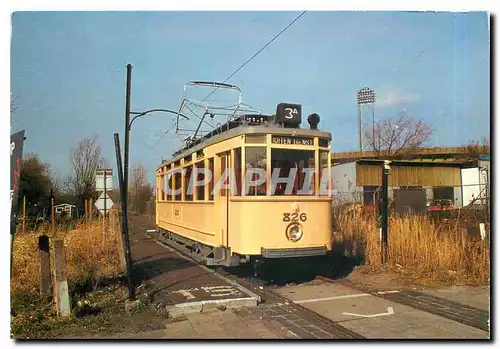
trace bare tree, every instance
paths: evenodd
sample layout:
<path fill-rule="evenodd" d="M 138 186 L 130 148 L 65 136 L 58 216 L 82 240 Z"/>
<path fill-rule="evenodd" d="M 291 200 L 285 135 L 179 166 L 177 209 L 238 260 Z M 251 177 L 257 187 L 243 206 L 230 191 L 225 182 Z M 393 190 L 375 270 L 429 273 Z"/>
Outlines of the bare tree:
<path fill-rule="evenodd" d="M 467 149 L 467 153 L 471 159 L 478 160 L 481 154 L 490 154 L 490 141 L 489 137 L 482 137 L 480 141 L 470 141 L 466 148 Z"/>
<path fill-rule="evenodd" d="M 139 188 L 137 197 L 136 202 L 136 212 L 143 214 L 147 212 L 152 214 L 151 209 L 152 204 L 154 207 L 154 201 L 152 201 L 154 190 L 153 186 L 151 184 L 147 183 L 147 184 L 143 185 Z"/>
<path fill-rule="evenodd" d="M 431 138 L 433 132 L 431 127 L 422 120 L 417 120 L 405 114 L 400 114 L 393 118 L 379 121 L 375 124 L 374 128 L 370 127 L 366 128 L 364 132 L 364 142 L 366 147 L 377 152 L 383 151 L 387 151 L 389 157 L 403 158 L 411 153 L 418 148 L 426 145 Z"/>
<path fill-rule="evenodd" d="M 53 194 L 56 198 L 57 197 L 63 193 L 64 189 L 64 182 L 61 176 L 57 173 L 51 170 L 50 169 L 48 174 L 52 185 Z"/>
<path fill-rule="evenodd" d="M 132 166 L 129 187 L 130 189 L 129 194 L 130 200 L 129 200 L 131 208 L 133 208 L 137 213 L 139 210 L 139 206 L 141 205 L 140 200 L 140 194 L 141 188 L 147 184 L 147 171 L 142 164 L 135 164 Z"/>
<path fill-rule="evenodd" d="M 72 190 L 80 199 L 82 201 L 86 198 L 94 196 L 95 190 L 95 179 L 96 171 L 103 163 L 100 146 L 98 142 L 98 138 L 96 136 L 89 138 L 87 138 L 79 142 L 76 148 L 72 149 L 70 156 L 70 161 L 72 165 L 73 172 L 69 180 Z"/>

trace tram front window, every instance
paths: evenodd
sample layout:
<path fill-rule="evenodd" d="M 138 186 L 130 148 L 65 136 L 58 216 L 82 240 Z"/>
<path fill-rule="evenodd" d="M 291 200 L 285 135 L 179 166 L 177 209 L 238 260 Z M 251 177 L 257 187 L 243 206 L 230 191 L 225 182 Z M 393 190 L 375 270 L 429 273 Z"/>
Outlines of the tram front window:
<path fill-rule="evenodd" d="M 266 168 L 266 147 L 246 147 L 246 157 L 247 181 L 246 185 L 247 195 L 252 196 L 265 196 L 267 183 L 266 178 L 260 178 L 259 174 L 254 172 L 249 174 L 250 169 L 258 169 L 265 174 Z M 249 184 L 251 183 L 259 183 L 261 184 Z"/>
<path fill-rule="evenodd" d="M 314 151 L 304 150 L 276 149 L 271 149 L 271 170 L 272 176 L 271 191 L 271 195 L 315 195 L 314 174 L 315 168 Z"/>

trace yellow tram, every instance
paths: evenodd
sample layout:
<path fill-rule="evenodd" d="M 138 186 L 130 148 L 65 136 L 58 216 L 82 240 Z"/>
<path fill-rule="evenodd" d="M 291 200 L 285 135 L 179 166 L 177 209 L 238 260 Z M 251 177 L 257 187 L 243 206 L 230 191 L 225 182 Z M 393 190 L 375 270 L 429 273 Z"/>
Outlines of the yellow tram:
<path fill-rule="evenodd" d="M 236 117 L 177 152 L 172 159 L 163 163 L 156 171 L 156 224 L 165 242 L 189 255 L 201 263 L 212 265 L 234 266 L 256 259 L 301 257 L 326 255 L 332 248 L 331 222 L 330 161 L 331 134 L 317 130 L 319 119 L 316 113 L 309 116 L 310 129 L 301 129 L 301 106 L 281 103 L 275 115 L 243 115 Z"/>

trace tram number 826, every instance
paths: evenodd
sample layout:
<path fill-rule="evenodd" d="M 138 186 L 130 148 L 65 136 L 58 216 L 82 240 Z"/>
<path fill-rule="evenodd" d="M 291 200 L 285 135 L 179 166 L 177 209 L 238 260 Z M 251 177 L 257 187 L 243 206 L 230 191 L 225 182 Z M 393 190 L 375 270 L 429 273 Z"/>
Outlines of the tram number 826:
<path fill-rule="evenodd" d="M 301 213 L 300 215 L 297 213 L 283 213 L 283 222 L 296 222 L 299 220 L 303 222 L 307 221 L 307 217 L 306 213 Z"/>

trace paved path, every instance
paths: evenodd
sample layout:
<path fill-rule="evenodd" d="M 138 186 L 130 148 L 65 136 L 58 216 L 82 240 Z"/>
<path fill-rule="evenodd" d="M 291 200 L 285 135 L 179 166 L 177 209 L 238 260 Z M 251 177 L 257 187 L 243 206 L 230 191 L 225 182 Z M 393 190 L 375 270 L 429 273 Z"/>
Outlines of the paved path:
<path fill-rule="evenodd" d="M 423 293 L 450 300 L 456 302 L 468 305 L 485 311 L 489 311 L 490 307 L 490 287 L 488 286 L 470 287 L 472 286 L 449 286 L 449 287 L 437 289 L 438 290 L 423 290 L 422 293 Z"/>
<path fill-rule="evenodd" d="M 257 306 L 258 297 L 247 290 L 221 277 L 211 270 L 196 264 L 192 261 L 180 255 L 172 249 L 161 244 L 153 238 L 155 233 L 148 234 L 146 229 L 151 229 L 150 223 L 142 217 L 133 217 L 131 227 L 131 250 L 134 263 L 133 281 L 136 286 L 142 285 L 154 302 L 160 303 L 164 306 L 182 306 L 182 309 L 189 309 L 185 306 L 189 304 L 191 310 L 197 307 L 210 305 L 217 306 L 222 303 L 245 306 L 250 305 Z"/>
<path fill-rule="evenodd" d="M 121 334 L 114 338 L 226 338 L 349 339 L 371 338 L 376 339 L 393 338 L 446 339 L 489 339 L 488 304 L 484 299 L 489 296 L 489 288 L 480 289 L 452 288 L 436 291 L 425 291 L 419 292 L 393 289 L 387 290 L 362 290 L 353 285 L 316 280 L 309 283 L 274 289 L 281 297 L 268 297 L 265 302 L 255 307 L 222 310 L 214 309 L 166 320 L 165 329 L 139 334 Z M 131 231 L 132 251 L 137 268 L 135 274 L 136 282 L 147 282 L 155 298 L 166 304 L 216 298 L 215 294 L 224 294 L 226 298 L 237 297 L 228 293 L 229 287 L 234 287 L 216 276 L 209 270 L 181 257 L 178 253 L 159 244 L 145 233 L 147 229 L 154 229 L 154 220 L 141 217 L 132 217 Z M 210 292 L 223 284 L 226 292 Z M 252 288 L 253 292 L 260 294 L 256 289 Z"/>
<path fill-rule="evenodd" d="M 319 339 L 332 339 L 363 338 L 355 333 L 329 322 L 320 320 L 285 302 L 271 300 L 256 307 L 246 307 L 222 310 L 216 309 L 180 316 L 174 319 L 166 319 L 165 329 L 139 334 L 119 334 L 111 338 L 227 338 L 277 338 L 298 339 L 302 338 Z M 132 216 L 130 228 L 132 255 L 134 262 L 134 280 L 137 285 L 145 282 L 147 290 L 153 297 L 153 301 L 164 305 L 193 302 L 203 299 L 219 298 L 220 292 L 213 292 L 205 290 L 217 290 L 217 286 L 224 286 L 225 290 L 238 288 L 205 268 L 181 256 L 169 248 L 157 243 L 146 231 L 154 228 L 154 220 L 142 217 Z M 223 293 L 224 298 L 241 297 L 241 294 L 236 295 Z"/>
<path fill-rule="evenodd" d="M 249 315 L 240 315 L 237 310 L 223 312 L 214 310 L 209 312 L 197 314 L 191 314 L 172 322 L 166 323 L 165 329 L 136 334 L 121 334 L 110 338 L 158 339 L 267 339 L 294 338 L 295 336 L 284 329 L 279 323 L 261 318 L 255 314 Z"/>
<path fill-rule="evenodd" d="M 312 283 L 283 288 L 276 290 L 279 294 L 324 316 L 342 326 L 368 338 L 378 339 L 383 338 L 435 338 L 458 339 L 462 338 L 479 339 L 485 339 L 489 338 L 488 312 L 474 307 L 419 292 L 415 292 L 392 290 L 384 290 L 365 292 L 341 283 L 314 282 Z"/>

